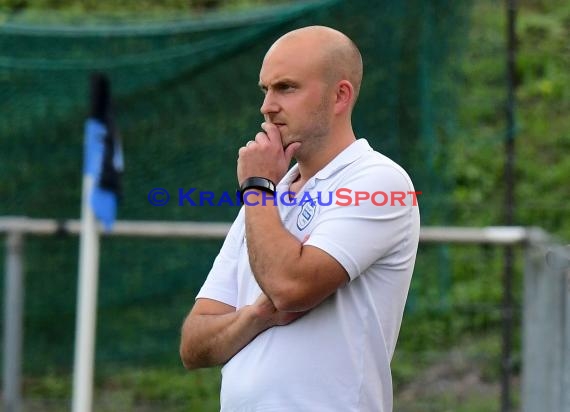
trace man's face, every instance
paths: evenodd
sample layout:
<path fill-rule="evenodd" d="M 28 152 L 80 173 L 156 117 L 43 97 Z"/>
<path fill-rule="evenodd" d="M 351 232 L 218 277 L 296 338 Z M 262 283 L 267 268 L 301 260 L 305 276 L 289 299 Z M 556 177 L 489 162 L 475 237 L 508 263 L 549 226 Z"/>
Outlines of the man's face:
<path fill-rule="evenodd" d="M 260 74 L 260 86 L 266 95 L 260 109 L 266 122 L 271 122 L 278 126 L 284 147 L 293 142 L 301 142 L 300 152 L 308 153 L 310 148 L 317 148 L 325 136 L 329 133 L 332 114 L 330 87 L 325 82 L 322 65 L 315 55 L 307 52 L 307 45 L 299 44 L 289 41 L 274 46 L 267 54 L 263 62 Z"/>

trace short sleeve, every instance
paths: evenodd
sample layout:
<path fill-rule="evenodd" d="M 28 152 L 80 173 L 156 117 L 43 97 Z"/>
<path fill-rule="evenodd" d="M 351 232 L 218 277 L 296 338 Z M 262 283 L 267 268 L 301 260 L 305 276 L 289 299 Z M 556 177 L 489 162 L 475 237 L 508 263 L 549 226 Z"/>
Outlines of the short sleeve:
<path fill-rule="evenodd" d="M 206 298 L 216 300 L 235 307 L 237 306 L 237 269 L 240 249 L 244 238 L 244 214 L 242 209 L 233 223 L 228 233 L 221 249 L 214 261 L 213 265 L 205 281 L 196 298 Z"/>
<path fill-rule="evenodd" d="M 318 217 L 308 239 L 305 243 L 323 250 L 337 260 L 344 267 L 352 281 L 373 264 L 381 260 L 397 265 L 397 259 L 390 259 L 419 237 L 419 212 L 413 186 L 407 174 L 396 165 L 386 164 L 379 164 L 357 171 L 352 171 L 350 176 L 333 193 L 333 202 L 329 205 L 320 206 Z M 360 198 L 366 197 L 366 192 L 370 198 L 356 202 L 356 192 L 361 192 Z"/>

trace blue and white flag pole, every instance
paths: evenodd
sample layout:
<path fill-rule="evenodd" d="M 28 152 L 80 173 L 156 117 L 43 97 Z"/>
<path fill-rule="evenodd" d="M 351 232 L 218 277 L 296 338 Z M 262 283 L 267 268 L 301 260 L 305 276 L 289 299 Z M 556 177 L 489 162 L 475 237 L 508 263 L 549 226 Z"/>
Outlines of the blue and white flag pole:
<path fill-rule="evenodd" d="M 105 185 L 104 180 L 115 180 L 115 187 L 119 188 L 117 179 L 109 179 L 109 175 L 117 177 L 122 168 L 122 155 L 120 146 L 115 139 L 110 120 L 110 99 L 109 82 L 104 75 L 93 75 L 92 80 L 92 99 L 91 116 L 87 120 L 85 126 L 83 184 L 82 193 L 80 246 L 75 348 L 73 383 L 72 412 L 92 412 L 97 303 L 99 258 L 99 234 L 97 219 L 101 220 L 105 231 L 111 230 L 116 216 L 117 200 L 117 190 L 109 190 Z"/>

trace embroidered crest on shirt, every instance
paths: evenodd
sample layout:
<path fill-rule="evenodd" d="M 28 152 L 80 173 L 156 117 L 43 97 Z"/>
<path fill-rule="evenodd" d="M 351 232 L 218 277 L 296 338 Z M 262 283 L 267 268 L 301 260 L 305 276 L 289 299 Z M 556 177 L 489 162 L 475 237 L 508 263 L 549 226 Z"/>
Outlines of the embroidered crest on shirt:
<path fill-rule="evenodd" d="M 297 218 L 297 228 L 300 230 L 304 230 L 310 223 L 313 219 L 317 212 L 317 207 L 318 205 L 315 199 L 305 200 L 301 205 L 301 209 L 299 214 Z"/>

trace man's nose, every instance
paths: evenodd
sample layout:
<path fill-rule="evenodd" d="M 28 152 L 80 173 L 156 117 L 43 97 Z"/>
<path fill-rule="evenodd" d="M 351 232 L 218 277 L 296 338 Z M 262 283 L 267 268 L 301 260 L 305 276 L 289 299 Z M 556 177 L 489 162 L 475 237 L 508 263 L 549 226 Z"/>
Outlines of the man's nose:
<path fill-rule="evenodd" d="M 275 101 L 273 94 L 269 90 L 265 95 L 263 102 L 260 108 L 260 112 L 264 115 L 277 112 L 279 109 L 279 107 Z"/>

